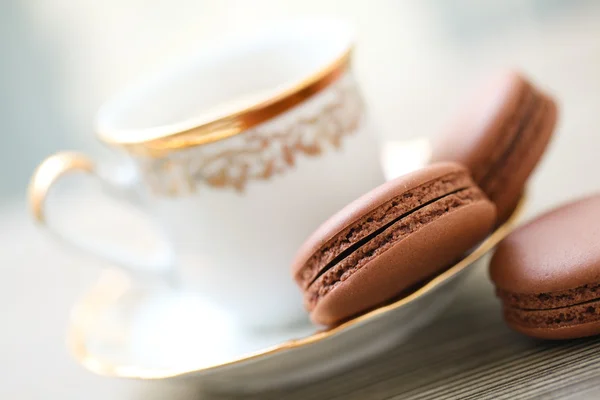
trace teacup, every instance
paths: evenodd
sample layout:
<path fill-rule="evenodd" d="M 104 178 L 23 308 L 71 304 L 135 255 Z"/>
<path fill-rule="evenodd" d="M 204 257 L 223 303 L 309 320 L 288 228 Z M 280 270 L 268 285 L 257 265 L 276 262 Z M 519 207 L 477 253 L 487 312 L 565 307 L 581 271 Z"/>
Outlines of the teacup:
<path fill-rule="evenodd" d="M 238 323 L 248 327 L 278 327 L 304 317 L 301 297 L 290 276 L 289 265 L 298 246 L 317 226 L 338 209 L 384 181 L 378 154 L 378 146 L 351 69 L 353 32 L 344 22 L 331 20 L 301 20 L 270 27 L 216 44 L 139 81 L 102 106 L 97 116 L 96 131 L 101 141 L 124 152 L 134 166 L 137 179 L 131 189 L 137 193 L 140 206 L 158 223 L 168 241 L 166 248 L 148 250 L 136 255 L 123 243 L 120 249 L 105 249 L 92 239 L 73 235 L 62 237 L 130 271 L 174 272 L 183 285 L 196 291 Z M 78 171 L 89 173 L 111 189 L 123 191 L 114 177 L 104 177 L 89 157 L 78 153 L 59 153 L 50 157 L 37 168 L 30 185 L 30 201 L 34 218 L 54 231 L 43 211 L 49 188 L 65 174 Z M 127 230 L 115 221 L 115 229 Z"/>

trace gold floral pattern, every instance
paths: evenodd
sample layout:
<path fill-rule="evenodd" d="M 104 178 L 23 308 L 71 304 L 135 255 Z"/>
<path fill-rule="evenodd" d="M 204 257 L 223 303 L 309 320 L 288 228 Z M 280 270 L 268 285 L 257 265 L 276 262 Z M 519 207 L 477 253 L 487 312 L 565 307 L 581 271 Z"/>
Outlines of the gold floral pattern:
<path fill-rule="evenodd" d="M 362 114 L 363 106 L 361 98 L 351 75 L 347 74 L 341 77 L 328 88 L 304 103 L 265 123 L 236 136 L 217 142 L 181 150 L 167 154 L 162 158 L 138 158 L 144 180 L 156 194 L 175 196 L 197 192 L 202 184 L 215 188 L 231 188 L 241 193 L 252 180 L 267 180 L 290 169 L 295 167 L 298 157 L 317 157 L 330 150 L 341 149 L 344 137 L 356 131 Z"/>

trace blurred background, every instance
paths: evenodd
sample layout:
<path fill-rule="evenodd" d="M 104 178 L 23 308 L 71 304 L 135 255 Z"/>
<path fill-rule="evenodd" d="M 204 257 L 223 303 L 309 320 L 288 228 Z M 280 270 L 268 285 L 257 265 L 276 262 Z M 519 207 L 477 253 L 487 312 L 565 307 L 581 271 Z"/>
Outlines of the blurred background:
<path fill-rule="evenodd" d="M 146 389 L 150 383 L 108 381 L 85 372 L 70 359 L 64 347 L 64 333 L 70 307 L 97 275 L 97 269 L 81 266 L 83 258 L 64 252 L 35 230 L 26 214 L 24 198 L 27 182 L 36 165 L 50 153 L 63 149 L 80 149 L 104 158 L 111 152 L 94 138 L 93 118 L 101 103 L 133 78 L 172 57 L 184 54 L 234 28 L 250 27 L 289 16 L 322 15 L 346 17 L 357 25 L 359 37 L 355 58 L 356 71 L 370 110 L 379 125 L 382 140 L 397 140 L 436 133 L 478 81 L 501 67 L 517 67 L 529 75 L 534 81 L 556 95 L 562 108 L 557 135 L 529 188 L 528 216 L 576 196 L 600 189 L 600 180 L 589 179 L 590 172 L 599 170 L 600 136 L 597 131 L 600 121 L 600 2 L 589 0 L 454 0 L 376 1 L 290 0 L 286 1 L 204 0 L 1 0 L 0 5 L 0 241 L 0 315 L 4 320 L 0 335 L 0 398 L 153 398 L 164 392 Z M 174 393 L 188 389 L 160 387 Z"/>

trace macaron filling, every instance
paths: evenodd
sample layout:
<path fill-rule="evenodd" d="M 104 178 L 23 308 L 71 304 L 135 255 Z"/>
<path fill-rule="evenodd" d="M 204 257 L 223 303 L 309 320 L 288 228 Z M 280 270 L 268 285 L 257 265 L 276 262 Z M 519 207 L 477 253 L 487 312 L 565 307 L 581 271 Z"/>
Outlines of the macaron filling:
<path fill-rule="evenodd" d="M 369 241 L 376 233 L 381 231 L 416 209 L 451 194 L 474 185 L 467 171 L 460 171 L 447 174 L 402 193 L 388 200 L 343 229 L 326 242 L 318 251 L 312 254 L 294 278 L 302 288 L 306 289 L 322 274 L 363 244 Z"/>
<path fill-rule="evenodd" d="M 504 312 L 506 319 L 517 325 L 530 328 L 555 328 L 571 326 L 592 322 L 600 321 L 600 298 L 582 303 L 559 308 L 530 310 L 513 307 L 505 307 Z"/>
<path fill-rule="evenodd" d="M 594 283 L 581 286 L 573 289 L 542 293 L 516 293 L 501 289 L 495 290 L 498 296 L 506 306 L 528 310 L 547 309 L 558 308 L 600 299 L 600 283 Z"/>
<path fill-rule="evenodd" d="M 305 292 L 305 305 L 310 310 L 314 307 L 320 298 L 324 296 L 370 261 L 391 248 L 416 231 L 447 214 L 485 198 L 483 192 L 477 187 L 472 186 L 465 188 L 461 188 L 429 201 L 419 206 L 407 213 L 401 215 L 381 227 L 374 232 L 358 241 L 342 252 L 327 265 L 309 286 Z"/>
<path fill-rule="evenodd" d="M 600 320 L 600 284 L 589 284 L 572 289 L 553 292 L 532 294 L 524 293 L 516 293 L 500 289 L 496 291 L 503 303 L 505 317 L 516 324 L 527 327 L 533 327 L 554 328 L 562 326 L 568 326 Z"/>

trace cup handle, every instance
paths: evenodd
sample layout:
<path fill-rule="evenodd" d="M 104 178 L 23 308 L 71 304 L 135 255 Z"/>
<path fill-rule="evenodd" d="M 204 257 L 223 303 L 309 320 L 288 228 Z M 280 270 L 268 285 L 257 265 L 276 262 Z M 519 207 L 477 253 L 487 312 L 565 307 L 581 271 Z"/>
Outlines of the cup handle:
<path fill-rule="evenodd" d="M 47 197 L 53 187 L 62 177 L 75 173 L 84 173 L 100 182 L 103 187 L 111 190 L 107 191 L 111 197 L 123 200 L 114 195 L 123 192 L 125 188 L 124 182 L 114 182 L 101 176 L 97 171 L 96 164 L 84 154 L 72 152 L 62 152 L 53 155 L 44 160 L 35 171 L 30 182 L 28 197 L 30 210 L 35 221 L 48 230 L 58 239 L 62 242 L 75 247 L 136 274 L 150 273 L 156 275 L 170 274 L 173 270 L 173 259 L 171 249 L 164 239 L 159 240 L 160 244 L 153 246 L 152 250 L 145 247 L 135 252 L 132 239 L 129 248 L 123 243 L 104 244 L 96 238 L 87 236 L 79 232 L 68 232 L 49 222 L 49 216 L 46 210 Z M 115 219 L 111 228 L 120 230 L 127 227 L 119 226 L 116 216 L 110 215 L 111 219 Z M 94 218 L 106 218 L 98 215 Z"/>

